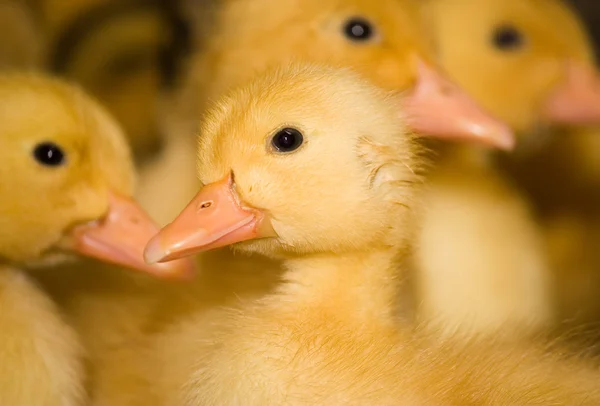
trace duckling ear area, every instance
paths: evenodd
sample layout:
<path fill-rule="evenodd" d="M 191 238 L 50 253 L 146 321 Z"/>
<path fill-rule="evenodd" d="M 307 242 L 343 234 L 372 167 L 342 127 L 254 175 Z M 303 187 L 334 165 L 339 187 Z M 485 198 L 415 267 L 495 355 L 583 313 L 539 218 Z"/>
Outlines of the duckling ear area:
<path fill-rule="evenodd" d="M 369 188 L 375 190 L 380 190 L 399 182 L 413 182 L 417 180 L 418 176 L 418 169 L 414 158 L 415 152 L 403 145 L 401 150 L 397 145 L 387 145 L 381 142 L 377 142 L 372 137 L 364 136 L 359 138 L 357 145 L 357 152 L 359 157 L 369 172 L 367 179 Z M 398 153 L 403 150 L 411 152 Z"/>

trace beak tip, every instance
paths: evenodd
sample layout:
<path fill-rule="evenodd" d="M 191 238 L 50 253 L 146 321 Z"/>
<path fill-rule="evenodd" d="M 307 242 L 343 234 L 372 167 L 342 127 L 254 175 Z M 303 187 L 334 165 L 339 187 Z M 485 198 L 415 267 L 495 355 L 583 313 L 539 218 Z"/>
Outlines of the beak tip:
<path fill-rule="evenodd" d="M 516 145 L 516 140 L 514 134 L 511 130 L 507 128 L 507 129 L 501 131 L 501 135 L 498 138 L 498 147 L 506 151 L 513 151 Z"/>
<path fill-rule="evenodd" d="M 164 251 L 161 247 L 158 238 L 155 237 L 149 241 L 144 250 L 144 260 L 148 265 L 153 265 L 157 263 L 166 256 L 165 255 Z"/>

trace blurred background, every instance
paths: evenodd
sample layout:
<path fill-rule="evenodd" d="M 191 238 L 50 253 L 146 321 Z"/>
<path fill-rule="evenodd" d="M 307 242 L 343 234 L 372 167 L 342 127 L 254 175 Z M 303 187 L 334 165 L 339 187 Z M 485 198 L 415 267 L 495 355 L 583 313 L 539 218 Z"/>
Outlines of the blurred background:
<path fill-rule="evenodd" d="M 192 46 L 192 33 L 211 21 L 205 16 L 209 0 L 0 0 L 0 68 L 15 68 L 32 67 L 41 68 L 79 83 L 102 102 L 120 121 L 130 138 L 139 161 L 152 156 L 160 149 L 161 139 L 157 133 L 157 101 L 161 93 L 167 91 L 175 84 L 182 65 Z M 596 0 L 570 0 L 586 23 L 595 40 L 597 51 L 600 43 L 600 2 Z"/>
<path fill-rule="evenodd" d="M 597 53 L 600 46 L 600 2 L 596 0 L 570 0 L 567 2 L 573 5 L 573 6 L 579 13 L 587 25 L 590 32 L 594 39 Z"/>

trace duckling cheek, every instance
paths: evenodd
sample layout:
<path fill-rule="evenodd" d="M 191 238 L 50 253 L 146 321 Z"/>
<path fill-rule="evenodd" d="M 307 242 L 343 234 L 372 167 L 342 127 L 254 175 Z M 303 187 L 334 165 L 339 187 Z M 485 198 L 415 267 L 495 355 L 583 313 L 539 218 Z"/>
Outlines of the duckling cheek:
<path fill-rule="evenodd" d="M 69 210 L 72 217 L 72 223 L 80 223 L 95 220 L 102 217 L 108 212 L 109 206 L 109 194 L 107 188 L 86 187 L 77 190 L 72 193 L 73 198 Z"/>

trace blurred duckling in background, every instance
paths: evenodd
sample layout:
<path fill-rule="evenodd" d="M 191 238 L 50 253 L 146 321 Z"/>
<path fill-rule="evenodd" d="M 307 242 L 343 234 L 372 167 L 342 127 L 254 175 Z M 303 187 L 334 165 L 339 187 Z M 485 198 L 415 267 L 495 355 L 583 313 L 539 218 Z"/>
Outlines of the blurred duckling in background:
<path fill-rule="evenodd" d="M 409 126 L 416 132 L 457 139 L 467 139 L 508 149 L 512 143 L 512 136 L 506 128 L 480 111 L 468 97 L 445 78 L 435 67 L 431 46 L 420 24 L 417 3 L 411 0 L 386 0 L 375 2 L 360 0 L 309 0 L 299 9 L 296 1 L 286 0 L 276 3 L 266 0 L 226 0 L 215 4 L 216 9 L 212 13 L 212 29 L 196 42 L 201 44 L 189 63 L 187 76 L 182 81 L 182 90 L 168 110 L 166 133 L 170 135 L 167 150 L 156 166 L 142 172 L 141 179 L 140 201 L 160 223 L 164 224 L 177 213 L 197 188 L 197 180 L 194 174 L 195 158 L 193 147 L 197 118 L 209 102 L 217 98 L 228 89 L 249 80 L 257 73 L 293 59 L 353 67 L 364 74 L 376 84 L 391 90 L 410 90 L 413 106 L 408 109 Z M 270 18 L 262 18 L 267 12 Z M 430 119 L 433 113 L 437 119 Z"/>
<path fill-rule="evenodd" d="M 177 218 L 149 242 L 145 254 L 150 263 L 169 260 L 228 245 L 248 254 L 261 254 L 284 260 L 284 277 L 274 290 L 229 308 L 193 313 L 156 335 L 147 348 L 135 344 L 128 348 L 138 352 L 138 368 L 148 387 L 127 404 L 114 400 L 105 404 L 175 405 L 356 404 L 596 404 L 600 402 L 599 371 L 578 362 L 515 347 L 511 351 L 475 341 L 468 346 L 426 339 L 398 329 L 395 312 L 397 289 L 398 259 L 407 253 L 407 244 L 412 238 L 412 217 L 420 210 L 417 195 L 421 162 L 419 148 L 405 122 L 402 96 L 380 90 L 353 72 L 308 65 L 273 71 L 224 97 L 203 121 L 198 151 L 198 174 L 204 186 Z"/>
<path fill-rule="evenodd" d="M 551 266 L 541 230 L 535 221 L 533 210 L 524 196 L 498 168 L 489 153 L 472 147 L 459 147 L 446 152 L 446 158 L 431 178 L 431 190 L 427 198 L 432 204 L 426 214 L 417 257 L 419 298 L 421 318 L 443 326 L 452 331 L 458 328 L 481 332 L 494 332 L 501 328 L 538 329 L 551 325 L 556 319 Z M 576 16 L 563 4 L 557 1 L 512 0 L 501 2 L 493 0 L 431 0 L 424 2 L 424 12 L 436 40 L 442 63 L 451 76 L 490 111 L 511 125 L 518 135 L 517 154 L 543 141 L 546 127 L 600 122 L 600 82 L 594 70 L 591 47 L 588 38 Z"/>
<path fill-rule="evenodd" d="M 528 193 L 532 198 L 545 231 L 546 247 L 550 257 L 555 284 L 556 304 L 559 318 L 562 328 L 576 328 L 597 336 L 600 317 L 600 302 L 598 298 L 600 282 L 600 259 L 597 248 L 600 241 L 600 213 L 598 209 L 600 202 L 600 160 L 598 155 L 600 150 L 600 126 L 585 126 L 559 130 L 547 144 L 534 154 L 525 155 L 520 159 L 507 160 L 503 163 L 505 168 Z"/>
<path fill-rule="evenodd" d="M 119 122 L 129 138 L 136 162 L 141 165 L 155 157 L 164 141 L 159 131 L 159 103 L 163 93 L 168 91 L 177 76 L 179 62 L 187 50 L 189 40 L 185 22 L 182 18 L 176 2 L 145 0 L 111 1 L 104 0 L 81 2 L 75 7 L 67 7 L 61 2 L 46 4 L 47 17 L 54 29 L 53 51 L 48 61 L 50 71 L 78 83 L 102 102 Z"/>
<path fill-rule="evenodd" d="M 32 1 L 18 0 L 0 0 L 0 69 L 4 70 L 9 69 L 34 69 L 42 66 L 45 54 L 45 42 L 43 32 L 40 26 L 40 17 L 37 13 Z"/>
<path fill-rule="evenodd" d="M 183 271 L 182 262 L 173 267 L 149 267 L 144 263 L 142 255 L 145 244 L 158 229 L 129 198 L 132 192 L 133 172 L 129 153 L 121 130 L 102 108 L 76 88 L 51 78 L 30 75 L 2 74 L 0 78 L 0 115 L 3 164 L 0 168 L 0 303 L 0 398 L 5 405 L 84 405 L 82 350 L 75 334 L 63 319 L 57 307 L 21 268 L 36 268 L 54 265 L 76 254 L 160 275 Z"/>

